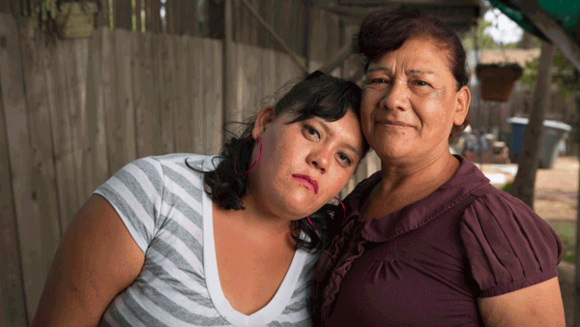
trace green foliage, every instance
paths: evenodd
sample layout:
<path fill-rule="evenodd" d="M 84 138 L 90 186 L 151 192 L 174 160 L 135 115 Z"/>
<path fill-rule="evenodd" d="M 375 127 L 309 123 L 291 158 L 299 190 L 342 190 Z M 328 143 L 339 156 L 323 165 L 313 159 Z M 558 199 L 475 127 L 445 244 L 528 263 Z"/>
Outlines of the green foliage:
<path fill-rule="evenodd" d="M 549 224 L 554 230 L 559 237 L 562 242 L 563 246 L 563 253 L 562 260 L 571 263 L 575 263 L 576 249 L 576 221 L 574 220 L 567 221 L 559 220 L 546 220 Z"/>
<path fill-rule="evenodd" d="M 557 95 L 567 99 L 567 98 L 576 94 L 580 94 L 580 74 L 566 57 L 558 50 L 555 55 L 553 63 L 553 67 L 552 82 L 559 86 L 559 88 Z M 539 61 L 539 57 L 527 63 L 523 76 L 520 80 L 523 83 L 532 86 L 536 79 Z"/>
<path fill-rule="evenodd" d="M 513 183 L 513 181 L 510 181 L 508 182 L 501 187 L 501 190 L 506 192 L 509 193 L 512 185 Z"/>

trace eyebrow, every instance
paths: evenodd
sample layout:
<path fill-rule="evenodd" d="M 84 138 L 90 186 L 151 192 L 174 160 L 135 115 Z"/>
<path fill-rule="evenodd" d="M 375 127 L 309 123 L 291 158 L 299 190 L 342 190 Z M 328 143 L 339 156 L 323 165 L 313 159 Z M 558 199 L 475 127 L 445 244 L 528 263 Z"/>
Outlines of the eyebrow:
<path fill-rule="evenodd" d="M 413 69 L 408 71 L 408 74 L 415 75 L 436 75 L 433 71 L 423 70 Z M 390 73 L 391 71 L 391 69 L 384 67 L 378 67 L 374 68 L 371 68 L 367 70 L 367 74 L 377 71 L 384 71 Z"/>
<path fill-rule="evenodd" d="M 322 125 L 328 134 L 332 135 L 334 134 L 330 129 L 326 122 L 322 119 L 316 118 L 313 119 L 321 125 Z M 351 145 L 347 143 L 345 145 L 359 157 L 361 157 L 361 154 Z"/>

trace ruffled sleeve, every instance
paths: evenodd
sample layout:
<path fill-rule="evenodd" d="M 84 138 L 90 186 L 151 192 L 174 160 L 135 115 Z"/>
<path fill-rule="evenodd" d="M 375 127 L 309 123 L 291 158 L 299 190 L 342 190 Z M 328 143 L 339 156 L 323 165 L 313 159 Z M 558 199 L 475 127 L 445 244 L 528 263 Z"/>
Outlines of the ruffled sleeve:
<path fill-rule="evenodd" d="M 504 192 L 499 191 L 479 197 L 467 208 L 459 225 L 459 232 L 465 251 L 472 278 L 475 295 L 479 297 L 491 297 L 507 293 L 542 282 L 557 276 L 556 265 L 561 261 L 562 251 L 562 244 L 554 230 L 523 202 Z"/>

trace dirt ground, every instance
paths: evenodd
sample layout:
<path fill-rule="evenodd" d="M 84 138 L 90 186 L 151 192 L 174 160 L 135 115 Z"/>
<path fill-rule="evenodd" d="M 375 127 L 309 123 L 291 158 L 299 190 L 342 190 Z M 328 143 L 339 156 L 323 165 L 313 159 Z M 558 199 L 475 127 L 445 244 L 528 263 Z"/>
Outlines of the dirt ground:
<path fill-rule="evenodd" d="M 577 217 L 579 170 L 579 165 L 577 157 L 559 157 L 555 163 L 553 169 L 539 169 L 536 178 L 534 210 L 539 216 L 549 221 L 575 221 Z M 558 268 L 560 285 L 566 316 L 566 325 L 570 327 L 574 326 L 574 306 L 575 268 L 573 264 L 562 261 Z M 517 165 L 485 165 L 479 168 L 487 175 L 495 186 L 500 187 L 507 182 L 513 180 L 517 171 Z"/>
<path fill-rule="evenodd" d="M 555 163 L 552 169 L 539 169 L 536 178 L 534 210 L 541 217 L 547 220 L 576 219 L 576 213 L 579 176 L 579 165 L 577 157 L 559 157 Z M 513 180 L 517 171 L 517 165 L 513 164 L 501 165 L 484 164 L 480 169 L 491 179 L 493 184 L 500 187 L 507 182 Z"/>

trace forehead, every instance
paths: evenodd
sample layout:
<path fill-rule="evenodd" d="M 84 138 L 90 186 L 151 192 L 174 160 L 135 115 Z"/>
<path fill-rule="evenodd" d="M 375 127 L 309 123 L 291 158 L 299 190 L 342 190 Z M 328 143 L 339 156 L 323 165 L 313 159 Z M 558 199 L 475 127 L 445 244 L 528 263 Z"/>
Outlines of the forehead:
<path fill-rule="evenodd" d="M 385 70 L 388 72 L 402 68 L 406 71 L 410 70 L 427 71 L 439 71 L 440 74 L 446 71 L 451 73 L 449 66 L 449 51 L 439 45 L 435 42 L 425 37 L 417 37 L 406 40 L 399 49 L 388 52 L 370 63 L 366 73 L 378 70 Z"/>

